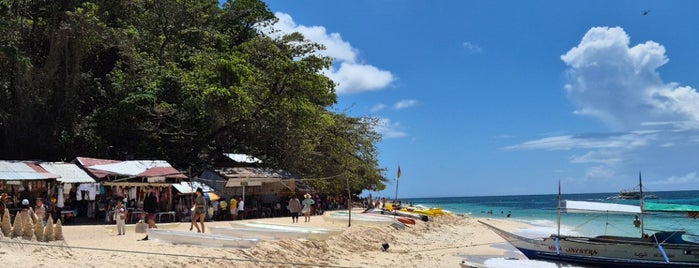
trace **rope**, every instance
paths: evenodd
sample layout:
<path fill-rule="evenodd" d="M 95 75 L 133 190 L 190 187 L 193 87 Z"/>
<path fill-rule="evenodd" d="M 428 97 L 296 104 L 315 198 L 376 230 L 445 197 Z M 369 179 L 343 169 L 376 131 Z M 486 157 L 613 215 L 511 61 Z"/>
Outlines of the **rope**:
<path fill-rule="evenodd" d="M 45 244 L 27 242 L 5 241 L 0 239 L 0 243 L 37 246 L 52 247 L 64 249 L 76 249 L 87 250 L 102 251 L 126 253 L 141 254 L 150 255 L 165 256 L 189 258 L 199 258 L 217 260 L 236 261 L 268 264 L 287 265 L 295 266 L 318 267 L 355 268 L 351 266 L 338 266 L 323 264 L 302 263 L 277 261 L 269 261 L 250 259 L 242 259 L 223 257 L 213 257 L 183 254 L 163 253 L 158 253 L 142 251 L 129 250 L 113 249 L 99 248 L 76 246 Z"/>
<path fill-rule="evenodd" d="M 504 242 L 491 242 L 489 243 L 473 244 L 467 245 L 463 245 L 446 247 L 442 247 L 429 249 L 413 250 L 395 251 L 398 253 L 410 253 L 421 252 L 434 251 L 450 249 L 464 248 L 482 246 L 486 246 L 496 244 L 500 244 Z"/>

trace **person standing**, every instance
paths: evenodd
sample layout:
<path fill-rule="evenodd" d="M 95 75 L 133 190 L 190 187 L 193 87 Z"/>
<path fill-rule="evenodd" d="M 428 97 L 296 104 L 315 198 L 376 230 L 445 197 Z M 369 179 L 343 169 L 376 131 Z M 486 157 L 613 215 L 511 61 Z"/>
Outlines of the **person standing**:
<path fill-rule="evenodd" d="M 241 197 L 238 203 L 237 209 L 238 211 L 239 218 L 240 220 L 244 220 L 245 218 L 244 212 L 245 214 L 244 207 L 244 201 L 243 197 Z"/>
<path fill-rule="evenodd" d="M 219 203 L 221 203 L 217 200 L 215 200 L 210 203 L 212 212 L 210 216 L 212 221 L 215 220 L 219 220 L 220 215 L 219 210 Z"/>
<path fill-rule="evenodd" d="M 292 218 L 292 223 L 297 223 L 299 214 L 301 212 L 302 208 L 301 202 L 300 202 L 298 198 L 295 195 L 290 199 L 288 207 Z"/>
<path fill-rule="evenodd" d="M 47 206 L 43 204 L 43 199 L 41 198 L 37 198 L 35 202 L 34 213 L 37 217 L 42 223 L 42 226 L 45 226 L 47 221 Z"/>
<path fill-rule="evenodd" d="M 236 198 L 234 197 L 232 197 L 229 203 L 229 208 L 231 216 L 231 220 L 236 220 L 237 218 L 238 213 L 238 208 L 237 206 L 238 202 Z"/>
<path fill-rule="evenodd" d="M 315 201 L 312 199 L 310 194 L 306 193 L 304 196 L 305 199 L 302 201 L 303 209 L 302 207 L 302 212 L 304 215 L 305 222 L 310 222 L 311 208 Z"/>
<path fill-rule="evenodd" d="M 219 219 L 217 220 L 228 220 L 228 202 L 224 199 L 226 198 L 222 198 L 219 203 Z"/>
<path fill-rule="evenodd" d="M 153 187 L 149 186 L 147 190 L 146 196 L 144 200 L 144 205 L 143 209 L 146 214 L 148 226 L 149 229 L 158 227 L 155 224 L 155 217 L 157 212 L 158 206 L 158 202 Z M 149 240 L 148 235 L 142 239 L 144 241 Z"/>
<path fill-rule="evenodd" d="M 197 226 L 196 221 L 193 225 L 197 227 L 199 233 L 200 232 L 203 233 L 205 232 L 205 228 L 204 223 L 206 215 L 206 208 L 205 210 L 206 201 L 203 195 L 203 190 L 200 188 L 198 188 L 195 193 L 196 195 L 195 202 L 194 200 L 195 205 L 194 216 L 194 221 L 198 220 L 201 226 L 201 228 Z"/>
<path fill-rule="evenodd" d="M 118 233 L 118 235 L 125 235 L 125 227 L 126 213 L 127 215 L 126 209 L 123 204 L 123 202 L 121 199 L 117 199 L 117 203 L 114 209 L 114 218 L 116 222 Z"/>

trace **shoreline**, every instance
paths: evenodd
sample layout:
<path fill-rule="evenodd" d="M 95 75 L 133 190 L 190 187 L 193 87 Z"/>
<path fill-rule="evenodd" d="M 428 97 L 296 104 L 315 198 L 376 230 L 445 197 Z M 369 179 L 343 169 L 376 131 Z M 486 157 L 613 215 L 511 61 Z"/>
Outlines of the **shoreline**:
<path fill-rule="evenodd" d="M 436 216 L 428 222 L 417 222 L 415 226 L 400 230 L 390 227 L 363 226 L 354 222 L 350 228 L 346 223 L 335 223 L 324 220 L 322 216 L 313 216 L 310 223 L 295 223 L 300 226 L 307 226 L 345 229 L 342 233 L 323 241 L 295 240 L 260 241 L 255 247 L 247 249 L 206 247 L 187 245 L 172 245 L 153 240 L 139 241 L 146 234 L 137 234 L 127 228 L 127 235 L 117 236 L 111 225 L 97 225 L 63 226 L 65 241 L 43 243 L 24 240 L 20 238 L 2 238 L 0 246 L 0 255 L 7 266 L 36 267 L 56 264 L 83 267 L 122 267 L 126 265 L 152 267 L 182 267 L 192 265 L 208 265 L 246 267 L 311 267 L 315 266 L 330 267 L 389 267 L 398 265 L 412 267 L 454 267 L 463 260 L 482 262 L 488 257 L 507 257 L 509 251 L 506 247 L 493 245 L 509 244 L 477 221 L 486 221 L 515 232 L 530 225 L 507 219 L 491 219 L 468 216 Z M 271 223 L 291 224 L 291 218 L 284 217 L 247 220 Z M 230 221 L 205 222 L 206 227 L 230 227 Z M 167 227 L 172 230 L 189 231 L 189 222 Z M 387 252 L 380 249 L 383 242 L 390 244 Z"/>

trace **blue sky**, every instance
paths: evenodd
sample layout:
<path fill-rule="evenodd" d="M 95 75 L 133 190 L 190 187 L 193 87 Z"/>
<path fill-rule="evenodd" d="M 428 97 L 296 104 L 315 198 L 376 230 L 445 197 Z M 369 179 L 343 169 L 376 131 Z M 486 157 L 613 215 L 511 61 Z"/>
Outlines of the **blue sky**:
<path fill-rule="evenodd" d="M 335 58 L 333 67 L 325 73 L 337 83 L 338 103 L 332 109 L 355 116 L 380 117 L 382 125 L 377 128 L 385 138 L 378 144 L 380 164 L 387 169 L 386 176 L 395 179 L 397 166 L 401 167 L 399 198 L 426 197 L 536 194 L 555 193 L 559 179 L 564 193 L 613 192 L 636 185 L 639 171 L 643 173 L 645 189 L 651 191 L 699 189 L 699 93 L 699 66 L 698 1 L 479 1 L 364 0 L 342 1 L 271 0 L 266 3 L 280 20 L 275 27 L 285 32 L 299 31 L 308 39 L 325 45 L 327 50 L 320 53 Z M 381 195 L 393 197 L 396 183 L 392 182 Z"/>

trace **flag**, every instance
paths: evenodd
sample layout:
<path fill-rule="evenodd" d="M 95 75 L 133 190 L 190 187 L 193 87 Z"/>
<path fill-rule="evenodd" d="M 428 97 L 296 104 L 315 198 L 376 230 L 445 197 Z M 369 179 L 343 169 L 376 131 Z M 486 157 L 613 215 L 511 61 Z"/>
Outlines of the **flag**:
<path fill-rule="evenodd" d="M 399 179 L 401 175 L 401 170 L 399 165 L 397 172 L 397 181 Z"/>

